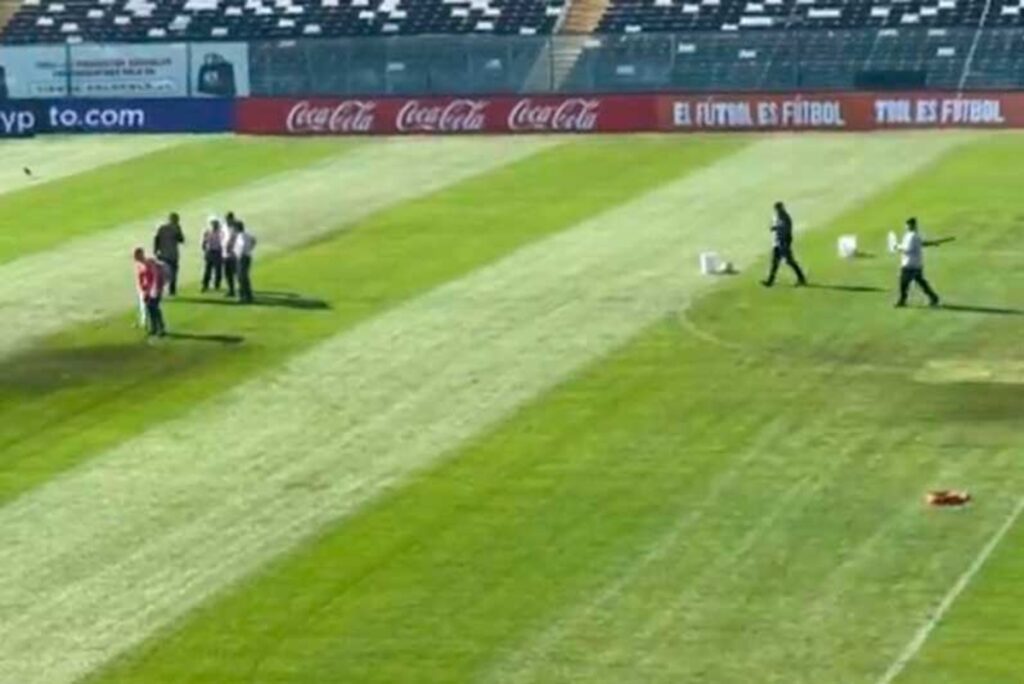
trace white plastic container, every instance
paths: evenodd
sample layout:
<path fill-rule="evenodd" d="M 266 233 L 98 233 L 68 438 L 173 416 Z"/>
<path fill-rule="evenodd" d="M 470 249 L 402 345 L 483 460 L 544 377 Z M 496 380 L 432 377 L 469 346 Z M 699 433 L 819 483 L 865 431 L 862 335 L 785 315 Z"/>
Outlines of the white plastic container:
<path fill-rule="evenodd" d="M 718 254 L 714 252 L 704 252 L 700 254 L 700 270 L 703 275 L 714 275 L 720 272 L 721 265 L 721 261 Z"/>
<path fill-rule="evenodd" d="M 858 251 L 857 246 L 857 237 L 854 235 L 844 235 L 839 237 L 838 242 L 838 253 L 841 258 L 848 259 L 855 257 Z"/>

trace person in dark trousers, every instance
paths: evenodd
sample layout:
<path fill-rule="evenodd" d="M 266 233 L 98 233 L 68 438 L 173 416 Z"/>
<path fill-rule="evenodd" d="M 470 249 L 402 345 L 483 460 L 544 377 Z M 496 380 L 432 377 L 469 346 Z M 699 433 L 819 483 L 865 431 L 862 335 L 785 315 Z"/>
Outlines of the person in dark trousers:
<path fill-rule="evenodd" d="M 236 254 L 237 230 L 238 222 L 233 212 L 228 212 L 225 217 L 225 223 L 222 240 L 223 270 L 227 286 L 226 297 L 235 297 L 235 286 L 238 263 Z"/>
<path fill-rule="evenodd" d="M 793 254 L 793 222 L 791 217 L 782 202 L 775 202 L 774 207 L 775 217 L 770 230 L 773 234 L 774 240 L 770 270 L 767 278 L 761 282 L 766 287 L 773 287 L 780 263 L 784 261 L 794 272 L 797 278 L 797 286 L 804 286 L 808 283 L 805 276 Z"/>
<path fill-rule="evenodd" d="M 235 251 L 238 262 L 239 301 L 243 303 L 250 303 L 254 301 L 251 278 L 252 253 L 256 246 L 257 241 L 251 234 L 247 233 L 243 222 L 239 221 L 236 223 L 237 233 Z"/>
<path fill-rule="evenodd" d="M 158 260 L 146 257 L 143 248 L 136 248 L 133 255 L 135 263 L 137 286 L 145 305 L 147 329 L 147 335 L 162 337 L 166 335 L 166 328 L 161 307 L 161 303 L 165 277 L 164 267 Z"/>
<path fill-rule="evenodd" d="M 171 213 L 167 222 L 159 227 L 154 238 L 154 255 L 168 267 L 169 274 L 168 291 L 170 296 L 176 296 L 180 254 L 178 247 L 186 241 L 180 223 L 178 213 Z"/>
<path fill-rule="evenodd" d="M 204 272 L 202 282 L 202 292 L 208 291 L 212 282 L 214 289 L 220 290 L 223 276 L 223 232 L 221 228 L 220 220 L 216 217 L 210 217 L 208 227 L 202 235 L 202 249 L 204 257 Z"/>
<path fill-rule="evenodd" d="M 911 283 L 916 283 L 929 299 L 930 306 L 937 308 L 940 304 L 940 298 L 924 277 L 923 262 L 923 247 L 937 246 L 940 242 L 924 240 L 919 231 L 916 217 L 912 217 L 906 220 L 906 232 L 903 238 L 896 246 L 896 250 L 900 253 L 901 265 L 899 281 L 899 298 L 894 306 L 901 308 L 906 306 Z"/>

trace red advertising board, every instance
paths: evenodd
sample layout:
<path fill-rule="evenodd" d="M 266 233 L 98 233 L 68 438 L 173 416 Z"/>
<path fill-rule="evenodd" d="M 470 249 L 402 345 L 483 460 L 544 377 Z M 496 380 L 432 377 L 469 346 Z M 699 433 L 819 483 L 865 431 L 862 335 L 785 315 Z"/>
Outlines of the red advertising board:
<path fill-rule="evenodd" d="M 637 97 L 625 96 L 599 97 L 524 96 L 518 97 L 418 98 L 315 98 L 305 99 L 249 98 L 238 101 L 236 127 L 239 132 L 263 134 L 396 134 L 614 132 L 656 130 L 658 123 L 658 101 L 650 96 Z"/>
<path fill-rule="evenodd" d="M 736 95 L 662 96 L 659 108 L 661 130 L 681 131 L 802 130 L 842 130 L 863 131 L 884 129 L 969 127 L 984 128 L 1024 127 L 1024 93 L 948 93 L 912 92 L 908 93 L 864 93 Z"/>
<path fill-rule="evenodd" d="M 659 131 L 689 132 L 710 131 L 774 131 L 825 130 L 863 131 L 884 129 L 965 127 L 982 128 L 1024 128 L 1024 93 L 936 93 L 922 92 L 851 93 L 648 95 L 571 97 L 567 96 L 530 96 L 410 98 L 243 98 L 236 105 L 236 130 L 243 133 L 309 135 L 618 132 Z"/>

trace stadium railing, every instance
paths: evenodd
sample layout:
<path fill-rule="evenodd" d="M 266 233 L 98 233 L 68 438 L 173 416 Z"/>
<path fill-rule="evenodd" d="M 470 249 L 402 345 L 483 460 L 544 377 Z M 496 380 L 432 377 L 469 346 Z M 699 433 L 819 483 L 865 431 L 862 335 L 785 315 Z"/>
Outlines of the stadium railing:
<path fill-rule="evenodd" d="M 657 92 L 764 92 L 901 89 L 964 90 L 1024 90 L 1024 52 L 1018 49 L 1024 29 L 931 29 L 911 27 L 896 29 L 816 30 L 808 29 L 595 35 L 582 41 L 576 36 L 408 36 L 219 44 L 181 43 L 0 47 L 0 73 L 6 72 L 6 88 L 13 97 L 132 97 L 259 96 L 263 97 L 566 94 Z M 566 67 L 565 53 L 578 55 Z"/>

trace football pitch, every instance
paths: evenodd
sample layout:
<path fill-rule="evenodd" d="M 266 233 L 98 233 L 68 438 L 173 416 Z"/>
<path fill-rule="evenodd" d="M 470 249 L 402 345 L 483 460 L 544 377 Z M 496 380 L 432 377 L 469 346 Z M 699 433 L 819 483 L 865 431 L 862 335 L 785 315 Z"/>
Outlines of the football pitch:
<path fill-rule="evenodd" d="M 408 138 L 388 140 L 102 137 L 0 142 L 0 616 L 0 684 L 340 683 L 375 682 L 818 684 L 1019 684 L 1024 678 L 1024 204 L 1024 134 L 945 132 L 841 135 Z M 138 328 L 131 255 L 169 210 L 180 211 L 186 231 L 181 293 L 163 307 L 172 337 L 148 343 Z M 238 212 L 257 239 L 252 307 L 199 291 L 199 236 L 208 214 Z M 898 265 L 885 240 L 914 214 L 927 237 L 958 240 L 926 252 L 927 273 L 945 305 L 893 310 Z M 812 286 L 797 289 L 784 269 L 775 288 L 763 288 L 772 202 L 786 200 L 797 224 L 796 250 Z M 967 489 L 975 500 L 963 509 L 929 508 L 923 495 L 937 488 Z M 696 266 L 703 251 L 715 251 L 738 266 L 736 275 L 702 276 Z M 856 234 L 863 254 L 840 260 L 835 242 Z"/>

